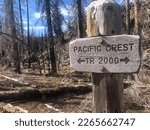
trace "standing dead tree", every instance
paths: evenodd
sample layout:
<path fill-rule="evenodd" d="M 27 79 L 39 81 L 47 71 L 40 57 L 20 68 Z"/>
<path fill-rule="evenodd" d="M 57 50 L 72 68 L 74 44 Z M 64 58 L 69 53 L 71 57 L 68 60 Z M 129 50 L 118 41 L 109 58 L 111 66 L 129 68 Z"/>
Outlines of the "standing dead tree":
<path fill-rule="evenodd" d="M 22 9 L 20 8 L 22 8 L 21 4 L 21 0 L 18 0 L 19 4 L 19 10 L 20 20 L 21 32 L 22 38 L 24 33 L 23 28 L 23 24 L 22 13 Z"/>
<path fill-rule="evenodd" d="M 17 33 L 15 23 L 14 9 L 13 4 L 13 0 L 6 0 L 4 1 L 5 7 L 5 17 L 6 15 L 5 20 L 6 32 L 11 35 L 15 37 L 17 37 Z M 12 37 L 9 37 L 10 45 L 7 49 L 6 47 L 6 49 L 10 50 L 11 53 L 8 53 L 10 59 L 10 63 L 12 67 L 13 67 L 15 72 L 20 73 L 20 60 L 19 55 L 18 44 L 16 40 Z"/>
<path fill-rule="evenodd" d="M 78 20 L 77 23 L 78 36 L 79 38 L 83 38 L 84 37 L 83 34 L 83 28 L 82 19 L 83 19 L 82 15 L 83 17 L 82 12 L 82 1 L 80 0 L 76 0 L 77 12 L 77 17 L 78 15 L 77 20 Z"/>
<path fill-rule="evenodd" d="M 49 59 L 51 62 L 52 73 L 56 73 L 57 72 L 56 61 L 55 50 L 54 39 L 53 35 L 52 22 L 51 16 L 52 14 L 50 8 L 51 10 L 51 5 L 49 0 L 45 0 L 46 12 L 47 23 L 48 29 L 48 37 L 49 41 L 48 39 L 49 44 L 48 42 L 48 48 L 50 52 L 49 57 Z M 50 69 L 49 72 L 50 74 Z"/>
<path fill-rule="evenodd" d="M 53 30 L 55 35 L 54 40 L 56 46 L 55 49 L 56 53 L 57 65 L 58 71 L 59 69 L 60 63 L 60 59 L 62 52 L 62 47 L 64 40 L 64 34 L 62 29 L 63 21 L 64 19 L 62 14 L 61 13 L 60 6 L 58 5 L 63 4 L 64 4 L 62 0 L 53 0 L 52 5 L 53 5 L 52 8 L 52 22 Z"/>
<path fill-rule="evenodd" d="M 29 14 L 29 1 L 28 0 L 26 1 L 27 3 L 27 29 L 28 27 L 27 32 L 27 37 L 28 51 L 28 68 L 31 68 L 31 64 L 30 57 L 31 53 L 30 46 L 30 27 Z"/>
<path fill-rule="evenodd" d="M 84 5 L 83 5 L 85 1 L 86 0 L 73 0 L 71 11 L 70 12 L 72 16 L 73 14 L 73 17 L 70 17 L 69 23 L 68 24 L 68 28 L 70 32 L 71 36 L 72 35 L 71 37 L 76 37 L 81 38 L 85 37 L 86 33 L 86 14 L 84 9 Z"/>

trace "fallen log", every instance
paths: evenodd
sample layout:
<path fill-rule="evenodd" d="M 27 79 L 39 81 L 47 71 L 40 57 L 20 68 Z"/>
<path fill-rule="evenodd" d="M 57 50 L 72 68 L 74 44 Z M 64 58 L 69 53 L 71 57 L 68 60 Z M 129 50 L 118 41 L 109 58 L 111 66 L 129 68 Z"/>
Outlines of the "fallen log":
<path fill-rule="evenodd" d="M 0 91 L 10 91 L 15 90 L 15 88 L 6 86 L 0 86 Z"/>
<path fill-rule="evenodd" d="M 55 111 L 59 113 L 65 113 L 63 112 L 62 112 L 58 109 L 54 108 L 54 107 L 47 104 L 45 104 L 46 107 Z"/>
<path fill-rule="evenodd" d="M 24 89 L 12 91 L 0 91 L 0 101 L 13 100 L 25 100 L 29 99 L 27 100 L 33 99 L 31 100 L 36 99 L 43 99 L 51 97 L 56 97 L 66 94 L 86 94 L 91 92 L 92 91 L 92 87 L 90 86 L 80 86 L 76 87 L 66 87 L 52 88 L 48 88 L 40 89 L 36 88 Z"/>
<path fill-rule="evenodd" d="M 0 76 L 11 81 L 13 84 L 20 86 L 29 86 L 29 83 L 24 82 L 20 81 L 17 79 L 6 76 L 2 74 L 0 74 Z"/>
<path fill-rule="evenodd" d="M 11 104 L 0 103 L 0 110 L 5 113 L 28 113 L 28 110 L 26 110 L 20 107 L 11 105 Z"/>

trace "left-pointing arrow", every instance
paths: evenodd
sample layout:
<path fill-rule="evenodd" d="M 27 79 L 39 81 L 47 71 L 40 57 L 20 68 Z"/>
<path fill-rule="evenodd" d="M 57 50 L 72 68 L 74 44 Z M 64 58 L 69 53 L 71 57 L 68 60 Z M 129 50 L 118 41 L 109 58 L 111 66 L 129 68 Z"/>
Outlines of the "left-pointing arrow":
<path fill-rule="evenodd" d="M 85 60 L 82 60 L 80 57 L 77 62 L 80 64 L 83 62 L 85 62 Z"/>

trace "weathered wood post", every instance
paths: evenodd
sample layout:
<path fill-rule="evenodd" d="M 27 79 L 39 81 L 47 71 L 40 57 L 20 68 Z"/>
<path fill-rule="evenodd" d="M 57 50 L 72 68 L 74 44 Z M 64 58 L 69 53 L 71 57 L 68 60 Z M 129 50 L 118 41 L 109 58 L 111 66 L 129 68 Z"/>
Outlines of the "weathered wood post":
<path fill-rule="evenodd" d="M 92 93 L 93 91 L 93 96 L 92 100 L 93 104 L 93 112 L 105 112 L 107 111 L 106 106 L 107 108 L 106 100 L 107 102 L 106 87 L 105 88 L 106 84 L 105 74 L 93 73 L 92 74 L 93 89 Z M 87 8 L 87 33 L 88 37 L 98 36 L 99 35 L 99 31 L 97 15 L 97 9 L 98 1 L 95 1 L 91 3 Z"/>
<path fill-rule="evenodd" d="M 80 72 L 91 72 L 93 81 L 93 112 L 124 112 L 123 107 L 123 79 L 124 73 L 133 73 L 138 72 L 141 63 L 140 54 L 139 36 L 131 35 L 117 35 L 121 33 L 121 15 L 120 6 L 112 0 L 99 0 L 94 2 L 93 2 L 88 6 L 87 11 L 87 33 L 89 38 L 85 38 L 77 39 L 73 41 L 69 44 L 70 66 L 76 70 Z"/>
<path fill-rule="evenodd" d="M 123 112 L 123 99 L 122 101 L 123 93 L 123 74 L 100 74 L 92 73 L 93 85 L 94 83 L 93 90 L 93 112 Z M 87 19 L 88 26 L 87 27 L 87 32 L 88 36 L 95 36 L 95 34 L 109 35 L 120 34 L 121 32 L 121 13 L 119 5 L 112 0 L 98 0 L 97 2 L 93 3 L 88 7 L 87 16 L 88 16 Z M 92 30 L 91 32 L 92 28 L 93 30 L 97 30 L 98 32 L 91 34 Z M 93 25 L 93 23 L 96 23 L 96 25 Z M 95 18 L 94 16 L 95 14 Z"/>

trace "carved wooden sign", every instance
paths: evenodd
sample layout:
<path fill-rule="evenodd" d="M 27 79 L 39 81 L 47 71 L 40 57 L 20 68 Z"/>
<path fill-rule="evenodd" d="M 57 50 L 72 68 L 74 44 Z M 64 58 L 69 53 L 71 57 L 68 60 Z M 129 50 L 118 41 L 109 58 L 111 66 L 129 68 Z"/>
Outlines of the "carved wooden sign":
<path fill-rule="evenodd" d="M 141 64 L 140 47 L 139 40 L 139 36 L 135 35 L 115 35 L 113 36 L 107 36 L 97 37 L 87 38 L 77 39 L 71 42 L 69 46 L 70 64 L 70 66 L 74 68 L 76 70 L 82 72 L 106 73 L 133 73 L 138 72 L 139 69 Z"/>

